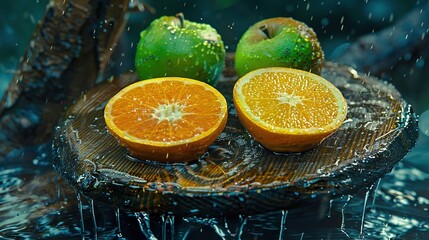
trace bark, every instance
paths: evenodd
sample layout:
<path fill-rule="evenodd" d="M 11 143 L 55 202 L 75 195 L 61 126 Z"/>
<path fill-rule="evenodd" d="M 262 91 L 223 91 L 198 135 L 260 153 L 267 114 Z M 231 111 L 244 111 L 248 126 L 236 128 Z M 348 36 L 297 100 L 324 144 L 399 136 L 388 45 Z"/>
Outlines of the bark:
<path fill-rule="evenodd" d="M 39 24 L 12 80 L 7 91 L 0 102 L 0 157 L 4 156 L 13 149 L 31 145 L 36 145 L 51 139 L 54 127 L 66 107 L 79 97 L 82 92 L 94 86 L 97 79 L 101 78 L 120 34 L 121 34 L 126 22 L 125 15 L 127 11 L 129 0 L 52 0 L 48 6 L 44 17 Z"/>

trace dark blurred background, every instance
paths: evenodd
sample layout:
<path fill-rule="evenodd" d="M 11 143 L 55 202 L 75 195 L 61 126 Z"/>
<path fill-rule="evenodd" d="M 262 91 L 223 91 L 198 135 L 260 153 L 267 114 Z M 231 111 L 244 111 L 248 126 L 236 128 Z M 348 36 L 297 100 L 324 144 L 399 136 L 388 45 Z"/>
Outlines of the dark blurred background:
<path fill-rule="evenodd" d="M 139 32 L 146 27 L 154 19 L 164 15 L 172 15 L 182 11 L 188 20 L 208 23 L 218 30 L 224 41 L 228 51 L 234 51 L 239 38 L 249 26 L 262 19 L 281 16 L 292 17 L 305 23 L 315 30 L 324 50 L 326 59 L 331 60 L 348 44 L 360 36 L 374 32 L 393 24 L 412 9 L 422 7 L 426 4 L 427 0 L 396 1 L 382 0 L 314 1 L 308 0 L 269 1 L 253 0 L 201 0 L 197 1 L 169 0 L 146 0 L 147 4 L 156 10 L 155 15 L 148 12 L 138 13 L 130 13 L 129 18 L 129 27 L 126 32 L 125 41 L 129 47 L 125 60 L 127 68 L 132 68 L 134 59 L 133 52 L 139 37 Z M 4 90 L 11 78 L 39 19 L 43 16 L 48 0 L 16 0 L 14 1 L 0 1 L 0 34 L 1 38 L 0 51 L 0 95 Z M 392 82 L 401 92 L 406 100 L 413 104 L 416 111 L 420 113 L 429 108 L 429 87 L 428 72 L 425 68 L 424 59 L 420 59 L 403 65 L 395 69 L 385 77 L 385 80 Z"/>

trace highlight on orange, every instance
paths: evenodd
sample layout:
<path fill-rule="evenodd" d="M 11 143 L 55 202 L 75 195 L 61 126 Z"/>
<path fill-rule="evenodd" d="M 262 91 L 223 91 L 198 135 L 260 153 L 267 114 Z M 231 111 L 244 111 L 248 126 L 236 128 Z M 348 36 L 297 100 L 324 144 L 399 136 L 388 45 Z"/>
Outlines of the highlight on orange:
<path fill-rule="evenodd" d="M 126 87 L 109 100 L 104 111 L 106 125 L 111 134 L 115 136 L 121 145 L 126 146 L 130 154 L 136 158 L 154 160 L 164 162 L 185 162 L 194 160 L 204 153 L 208 147 L 213 143 L 225 127 L 227 119 L 227 104 L 223 95 L 210 85 L 193 79 L 174 77 L 165 77 L 140 81 Z"/>
<path fill-rule="evenodd" d="M 342 94 L 332 83 L 320 76 L 306 71 L 288 68 L 273 67 L 255 70 L 245 75 L 236 82 L 233 92 L 234 104 L 240 121 L 254 138 L 269 150 L 277 152 L 299 152 L 307 150 L 316 146 L 324 139 L 333 133 L 341 126 L 347 115 L 347 104 Z"/>

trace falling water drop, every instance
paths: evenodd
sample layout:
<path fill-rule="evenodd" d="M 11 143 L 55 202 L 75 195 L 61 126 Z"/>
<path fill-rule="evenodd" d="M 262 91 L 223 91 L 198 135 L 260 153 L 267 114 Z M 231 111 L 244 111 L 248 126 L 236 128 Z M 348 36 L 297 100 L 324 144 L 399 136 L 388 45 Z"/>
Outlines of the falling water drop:
<path fill-rule="evenodd" d="M 239 215 L 240 221 L 240 225 L 236 234 L 236 239 L 240 240 L 243 233 L 244 227 L 246 225 L 247 221 L 247 216 Z"/>
<path fill-rule="evenodd" d="M 330 199 L 329 202 L 329 208 L 327 217 L 330 218 L 331 216 L 332 206 L 334 199 Z"/>
<path fill-rule="evenodd" d="M 77 197 L 79 212 L 80 216 L 81 228 L 81 239 L 85 240 L 83 239 L 85 239 L 84 231 L 85 232 L 84 222 L 83 213 L 83 208 L 82 203 L 81 196 L 78 192 L 76 195 Z"/>
<path fill-rule="evenodd" d="M 235 234 L 233 233 L 232 233 L 229 226 L 228 221 L 226 217 L 223 218 L 224 226 L 224 227 L 227 233 L 232 236 Z"/>
<path fill-rule="evenodd" d="M 348 194 L 347 199 L 341 210 L 341 218 L 342 216 L 341 224 L 341 228 L 340 228 L 343 233 L 348 237 L 346 238 L 350 238 L 350 237 L 347 233 L 345 229 L 345 209 L 348 204 L 353 197 L 354 196 L 349 195 Z"/>
<path fill-rule="evenodd" d="M 225 238 L 226 240 L 226 235 L 224 231 L 218 226 L 216 220 L 211 219 L 209 226 L 213 228 L 215 232 L 220 238 L 224 240 Z"/>
<path fill-rule="evenodd" d="M 97 227 L 98 229 L 96 220 L 95 216 L 95 213 L 94 202 L 91 198 L 90 202 L 91 204 L 91 211 L 93 223 L 94 229 L 94 239 L 98 240 L 96 239 L 98 239 L 97 229 Z"/>
<path fill-rule="evenodd" d="M 115 211 L 115 213 L 117 224 L 117 234 L 116 234 L 118 238 L 122 238 L 121 222 L 120 221 L 120 210 L 118 207 Z"/>
<path fill-rule="evenodd" d="M 167 216 L 163 215 L 161 217 L 161 221 L 162 231 L 161 229 L 162 235 L 162 240 L 166 240 L 167 230 L 167 224 L 168 220 L 167 222 L 166 217 Z"/>
<path fill-rule="evenodd" d="M 244 231 L 244 228 L 247 222 L 248 218 L 248 217 L 243 215 L 239 215 L 238 225 L 236 227 L 234 232 L 230 230 L 230 229 L 227 218 L 225 217 L 223 220 L 224 224 L 224 228 L 227 234 L 234 239 L 240 240 L 242 235 Z"/>
<path fill-rule="evenodd" d="M 169 225 L 170 227 L 170 239 L 175 239 L 174 219 L 174 216 L 167 215 L 163 215 L 161 216 L 162 230 L 162 238 L 163 240 L 167 240 L 167 229 Z"/>
<path fill-rule="evenodd" d="M 369 195 L 374 185 L 372 185 L 369 190 L 365 193 L 365 196 L 363 205 L 361 221 L 360 232 L 359 236 L 361 240 L 363 238 L 364 228 L 365 217 L 366 209 L 367 204 Z"/>
<path fill-rule="evenodd" d="M 174 229 L 175 224 L 175 220 L 174 216 L 175 215 L 171 216 L 169 214 L 168 219 L 170 223 L 170 229 L 171 235 L 171 239 L 175 239 L 175 227 Z"/>
<path fill-rule="evenodd" d="M 280 227 L 279 240 L 285 239 L 283 237 L 285 230 L 286 219 L 287 217 L 288 211 L 286 210 L 282 210 L 281 213 L 282 214 L 281 219 Z"/>
<path fill-rule="evenodd" d="M 381 180 L 381 178 L 377 181 L 375 189 L 373 193 L 373 196 L 371 210 L 374 211 L 375 211 L 375 203 L 377 195 Z"/>
<path fill-rule="evenodd" d="M 152 232 L 150 228 L 150 221 L 149 214 L 148 214 L 145 212 L 136 212 L 135 215 L 139 224 L 140 229 L 145 238 L 149 240 L 157 240 L 157 239 Z"/>

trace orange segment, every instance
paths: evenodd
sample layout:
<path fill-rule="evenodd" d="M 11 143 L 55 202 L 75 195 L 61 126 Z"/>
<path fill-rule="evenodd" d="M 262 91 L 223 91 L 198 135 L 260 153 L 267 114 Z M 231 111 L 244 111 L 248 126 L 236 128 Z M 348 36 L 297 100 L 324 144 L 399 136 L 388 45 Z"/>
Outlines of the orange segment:
<path fill-rule="evenodd" d="M 238 80 L 234 87 L 233 95 L 234 103 L 239 119 L 255 139 L 270 150 L 280 152 L 297 152 L 306 150 L 315 146 L 338 129 L 345 119 L 347 112 L 347 103 L 339 90 L 327 80 L 317 75 L 304 71 L 295 69 L 274 67 L 255 70 L 247 74 Z"/>
<path fill-rule="evenodd" d="M 126 87 L 109 100 L 104 111 L 105 122 L 111 134 L 115 136 L 121 144 L 127 147 L 131 155 L 140 158 L 169 162 L 181 162 L 194 160 L 204 153 L 206 149 L 217 137 L 225 127 L 227 118 L 227 103 L 222 94 L 209 85 L 200 81 L 184 78 L 167 77 L 141 81 Z"/>

